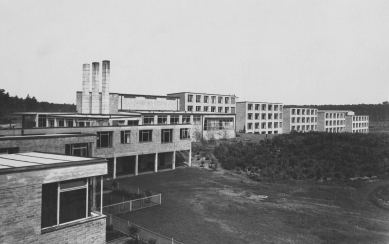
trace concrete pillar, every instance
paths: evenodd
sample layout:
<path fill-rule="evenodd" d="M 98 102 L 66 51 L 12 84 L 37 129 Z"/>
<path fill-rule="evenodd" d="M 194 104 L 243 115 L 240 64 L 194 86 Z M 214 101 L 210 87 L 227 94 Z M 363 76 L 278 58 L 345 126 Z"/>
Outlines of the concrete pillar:
<path fill-rule="evenodd" d="M 90 64 L 83 64 L 83 77 L 82 92 L 81 111 L 82 114 L 87 114 L 91 113 L 90 108 Z"/>
<path fill-rule="evenodd" d="M 113 166 L 113 177 L 115 180 L 116 176 L 116 157 L 114 157 Z"/>
<path fill-rule="evenodd" d="M 167 124 L 170 124 L 170 115 L 167 115 Z"/>
<path fill-rule="evenodd" d="M 192 156 L 191 158 L 192 150 L 191 148 L 189 151 L 189 159 L 188 162 L 189 160 L 188 164 L 190 168 L 191 166 L 191 160 Z"/>
<path fill-rule="evenodd" d="M 98 114 L 100 113 L 99 90 L 99 63 L 97 62 L 93 62 L 92 65 L 92 109 L 91 113 L 94 114 Z"/>
<path fill-rule="evenodd" d="M 155 155 L 155 159 L 154 172 L 158 172 L 158 154 L 156 151 Z"/>
<path fill-rule="evenodd" d="M 176 151 L 173 151 L 172 165 L 172 169 L 175 169 L 176 155 Z"/>
<path fill-rule="evenodd" d="M 102 63 L 102 110 L 102 114 L 110 114 L 110 99 L 109 95 L 110 85 L 110 61 L 106 60 L 105 59 Z"/>
<path fill-rule="evenodd" d="M 135 164 L 135 176 L 139 175 L 138 174 L 138 155 L 136 155 Z"/>

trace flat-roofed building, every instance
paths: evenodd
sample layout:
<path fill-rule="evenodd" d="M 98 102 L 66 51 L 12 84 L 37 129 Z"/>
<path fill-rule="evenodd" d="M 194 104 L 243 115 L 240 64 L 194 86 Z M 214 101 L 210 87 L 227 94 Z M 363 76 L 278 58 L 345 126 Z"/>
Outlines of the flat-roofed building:
<path fill-rule="evenodd" d="M 286 108 L 284 106 L 283 113 L 283 133 L 289 133 L 292 131 L 302 132 L 317 131 L 317 122 L 318 120 L 317 109 L 311 108 L 294 107 Z"/>
<path fill-rule="evenodd" d="M 369 116 L 365 115 L 347 115 L 346 118 L 346 131 L 352 133 L 369 133 Z"/>
<path fill-rule="evenodd" d="M 352 111 L 332 110 L 318 110 L 318 131 L 328 132 L 335 133 L 341 133 L 346 132 L 346 116 L 349 114 L 353 114 L 353 112 Z"/>
<path fill-rule="evenodd" d="M 167 94 L 168 97 L 175 98 L 179 98 L 179 106 L 178 110 L 182 111 L 193 112 L 216 113 L 236 114 L 236 108 L 237 96 L 233 95 L 210 94 L 206 93 L 182 92 L 178 93 L 173 93 Z"/>
<path fill-rule="evenodd" d="M 4 154 L 0 155 L 0 196 L 1 213 L 0 217 L 1 227 L 0 243 L 99 243 L 105 243 L 106 220 L 100 209 L 102 202 L 102 176 L 107 173 L 107 164 L 106 159 L 85 157 L 79 157 L 45 153 L 29 152 L 30 153 Z"/>
<path fill-rule="evenodd" d="M 236 129 L 237 132 L 249 133 L 264 134 L 283 134 L 283 103 L 253 102 L 243 101 L 241 102 L 237 102 Z"/>

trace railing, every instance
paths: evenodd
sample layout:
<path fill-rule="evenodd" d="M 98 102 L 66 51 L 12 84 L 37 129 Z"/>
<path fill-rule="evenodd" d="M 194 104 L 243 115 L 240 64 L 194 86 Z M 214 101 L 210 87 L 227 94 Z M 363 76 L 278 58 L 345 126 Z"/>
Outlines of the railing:
<path fill-rule="evenodd" d="M 137 234 L 131 233 L 135 236 L 132 237 L 138 237 L 142 242 L 147 243 L 151 240 L 157 241 L 154 243 L 157 244 L 184 244 L 181 242 L 177 241 L 173 239 L 147 229 L 135 224 L 117 217 L 110 214 L 104 213 L 108 216 L 107 219 L 107 225 L 112 225 L 114 229 L 115 229 L 127 235 L 130 235 L 130 229 L 137 229 Z"/>
<path fill-rule="evenodd" d="M 154 206 L 161 204 L 161 194 L 150 191 L 144 190 L 140 188 L 127 185 L 119 182 L 113 181 L 103 181 L 103 184 L 105 191 L 112 189 L 112 191 L 115 190 L 121 191 L 125 194 L 131 195 L 132 194 L 138 196 L 139 198 L 131 200 L 125 201 L 119 203 L 103 206 L 103 212 L 110 214 L 116 214 L 133 211 Z"/>
<path fill-rule="evenodd" d="M 106 206 L 103 206 L 103 212 L 105 213 L 112 214 L 116 214 L 128 212 L 137 210 L 154 206 L 162 204 L 161 203 L 161 194 L 156 195 L 143 198 L 127 201 L 120 203 L 110 205 Z"/>

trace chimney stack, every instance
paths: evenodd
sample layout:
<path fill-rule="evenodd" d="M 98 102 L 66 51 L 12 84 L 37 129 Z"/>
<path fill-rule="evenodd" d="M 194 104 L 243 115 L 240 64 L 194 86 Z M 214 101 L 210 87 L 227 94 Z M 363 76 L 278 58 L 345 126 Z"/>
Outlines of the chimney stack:
<path fill-rule="evenodd" d="M 94 114 L 98 114 L 100 113 L 99 90 L 99 63 L 97 62 L 93 62 L 92 65 L 92 109 L 91 113 Z"/>
<path fill-rule="evenodd" d="M 81 109 L 81 113 L 84 114 L 89 114 L 90 112 L 90 64 L 83 64 L 83 81 L 82 94 Z"/>
<path fill-rule="evenodd" d="M 106 60 L 105 59 L 102 63 L 102 114 L 110 114 L 110 99 L 109 95 L 110 77 L 110 61 Z"/>

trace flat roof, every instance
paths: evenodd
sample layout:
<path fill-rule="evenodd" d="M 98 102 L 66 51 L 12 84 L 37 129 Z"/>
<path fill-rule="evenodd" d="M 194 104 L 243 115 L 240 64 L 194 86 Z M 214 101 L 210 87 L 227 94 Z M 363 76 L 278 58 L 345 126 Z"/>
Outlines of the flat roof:
<path fill-rule="evenodd" d="M 283 103 L 275 102 L 260 102 L 246 101 L 239 101 L 235 103 L 255 103 L 270 104 L 279 104 L 283 105 Z"/>
<path fill-rule="evenodd" d="M 142 114 L 142 115 L 149 114 L 179 114 L 186 115 L 184 114 L 191 115 L 235 115 L 235 113 L 221 113 L 213 112 L 195 111 L 188 111 L 170 110 L 136 110 L 136 112 L 138 112 Z M 125 110 L 118 110 L 121 111 L 127 111 Z"/>
<path fill-rule="evenodd" d="M 17 140 L 45 139 L 58 138 L 77 137 L 96 136 L 96 134 L 90 133 L 64 133 L 62 134 L 37 134 L 27 135 L 7 136 L 0 136 L 0 141 Z M 68 128 L 76 128 L 74 127 L 65 127 Z M 52 127 L 55 128 L 59 128 L 57 127 Z"/>
<path fill-rule="evenodd" d="M 37 152 L 26 152 L 28 153 L 4 154 L 0 154 L 0 173 L 5 173 L 10 172 L 30 170 L 37 170 L 46 168 L 61 167 L 65 167 L 73 165 L 85 164 L 98 163 L 103 163 L 107 161 L 102 158 L 81 157 L 75 156 L 56 154 Z"/>
<path fill-rule="evenodd" d="M 233 94 L 234 95 L 228 94 L 229 95 L 225 94 L 226 95 L 220 94 L 205 93 L 197 92 L 180 92 L 176 93 L 170 93 L 166 95 L 170 95 L 183 94 L 187 93 L 196 94 L 210 95 L 214 95 L 227 96 L 233 96 L 237 98 L 237 96 Z"/>

